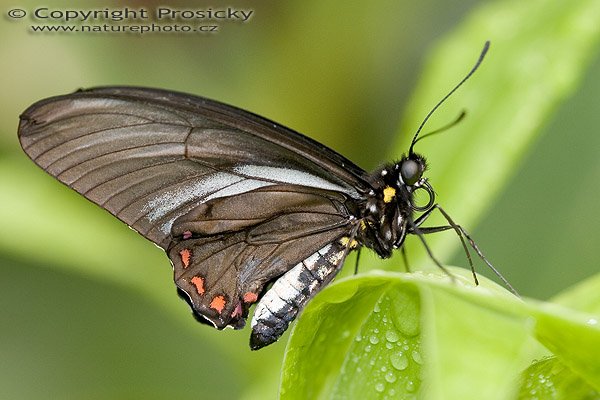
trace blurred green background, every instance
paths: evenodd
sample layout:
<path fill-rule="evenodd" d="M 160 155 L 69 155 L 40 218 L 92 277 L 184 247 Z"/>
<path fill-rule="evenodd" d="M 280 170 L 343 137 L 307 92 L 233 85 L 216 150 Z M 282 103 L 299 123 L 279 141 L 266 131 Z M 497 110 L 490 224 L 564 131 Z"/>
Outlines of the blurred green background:
<path fill-rule="evenodd" d="M 388 150 L 398 134 L 402 112 L 414 88 L 429 50 L 482 2 L 400 1 L 391 0 L 352 5 L 342 2 L 250 2 L 230 1 L 229 7 L 255 10 L 249 22 L 218 22 L 219 33 L 209 34 L 30 33 L 31 18 L 12 20 L 5 15 L 12 7 L 30 11 L 41 6 L 62 10 L 70 3 L 51 1 L 40 3 L 22 0 L 3 7 L 0 25 L 0 78 L 2 85 L 0 129 L 0 213 L 0 398 L 275 398 L 286 339 L 257 353 L 248 351 L 249 330 L 220 332 L 195 323 L 186 304 L 176 296 L 168 260 L 159 250 L 106 213 L 40 171 L 20 150 L 16 136 L 18 116 L 28 105 L 42 98 L 97 85 L 141 85 L 177 90 L 217 99 L 271 118 L 325 143 L 369 171 L 384 161 L 399 157 Z M 523 295 L 544 299 L 598 271 L 596 257 L 600 227 L 596 205 L 600 180 L 599 133 L 600 64 L 596 57 L 575 94 L 557 110 L 504 189 L 471 230 L 481 248 Z M 166 3 L 89 1 L 84 9 L 155 8 Z M 170 8 L 220 8 L 209 2 L 169 2 Z M 443 261 L 457 265 L 466 265 L 456 240 L 456 255 Z M 448 59 L 448 64 L 470 65 L 472 61 Z M 461 135 L 459 126 L 447 135 Z M 438 193 L 438 200 L 444 205 L 444 193 Z M 477 85 L 477 76 L 468 84 Z M 426 146 L 436 146 L 433 138 Z"/>

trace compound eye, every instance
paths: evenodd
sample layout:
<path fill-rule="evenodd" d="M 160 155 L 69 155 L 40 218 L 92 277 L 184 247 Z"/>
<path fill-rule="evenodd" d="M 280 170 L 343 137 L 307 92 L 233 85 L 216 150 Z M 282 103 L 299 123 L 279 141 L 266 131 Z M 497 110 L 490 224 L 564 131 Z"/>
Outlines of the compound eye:
<path fill-rule="evenodd" d="M 421 167 L 415 160 L 406 159 L 401 163 L 400 173 L 403 180 L 407 185 L 414 185 L 421 177 L 422 172 Z"/>

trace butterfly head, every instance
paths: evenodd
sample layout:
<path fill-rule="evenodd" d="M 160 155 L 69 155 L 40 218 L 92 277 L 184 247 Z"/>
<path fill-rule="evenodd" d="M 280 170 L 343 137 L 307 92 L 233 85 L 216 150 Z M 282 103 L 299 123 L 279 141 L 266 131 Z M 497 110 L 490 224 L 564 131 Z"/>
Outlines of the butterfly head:
<path fill-rule="evenodd" d="M 362 216 L 362 230 L 360 235 L 361 243 L 375 251 L 383 258 L 391 257 L 393 249 L 401 247 L 406 236 L 409 222 L 413 217 L 413 213 L 425 211 L 431 208 L 434 203 L 434 194 L 433 190 L 424 176 L 427 166 L 425 158 L 417 153 L 410 153 L 393 164 L 389 164 L 381 168 L 371 175 L 371 191 L 367 197 Z M 420 191 L 425 191 L 427 199 L 423 201 Z"/>

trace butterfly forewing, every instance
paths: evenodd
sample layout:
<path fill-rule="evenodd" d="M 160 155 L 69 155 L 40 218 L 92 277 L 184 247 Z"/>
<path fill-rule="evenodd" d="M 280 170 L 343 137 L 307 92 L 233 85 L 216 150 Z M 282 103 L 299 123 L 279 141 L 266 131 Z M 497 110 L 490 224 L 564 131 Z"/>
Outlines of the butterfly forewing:
<path fill-rule="evenodd" d="M 202 98 L 152 89 L 124 88 L 101 88 L 53 98 L 36 103 L 23 113 L 19 130 L 21 144 L 28 155 L 46 171 L 104 208 L 152 241 L 166 249 L 170 242 L 170 229 L 174 220 L 211 198 L 229 196 L 281 182 L 340 191 L 351 197 L 358 197 L 356 189 L 364 186 L 362 170 L 332 151 L 301 135 L 247 112 Z M 293 149 L 304 148 L 304 153 Z M 332 174 L 330 168 L 340 172 Z"/>

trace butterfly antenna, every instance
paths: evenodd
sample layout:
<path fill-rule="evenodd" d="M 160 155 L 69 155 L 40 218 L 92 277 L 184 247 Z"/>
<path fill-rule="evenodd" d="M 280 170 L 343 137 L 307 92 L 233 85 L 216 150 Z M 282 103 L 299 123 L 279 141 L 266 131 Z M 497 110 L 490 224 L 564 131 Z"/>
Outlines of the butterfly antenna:
<path fill-rule="evenodd" d="M 490 41 L 486 41 L 477 61 L 473 67 L 465 77 L 445 96 L 438 102 L 426 116 L 421 124 L 418 129 L 414 136 L 409 149 L 409 154 L 413 154 L 413 148 L 419 139 L 419 135 L 422 129 L 432 114 L 436 111 L 438 107 L 442 104 L 465 82 L 469 79 L 478 68 L 482 62 L 490 46 Z M 430 137 L 430 134 L 426 135 Z M 458 118 L 461 119 L 462 117 Z"/>
<path fill-rule="evenodd" d="M 415 144 L 424 139 L 431 136 L 445 131 L 451 128 L 456 125 L 462 121 L 466 115 L 466 111 L 464 109 L 455 120 L 448 124 L 442 127 L 421 136 L 416 140 L 414 141 L 414 145 Z"/>

